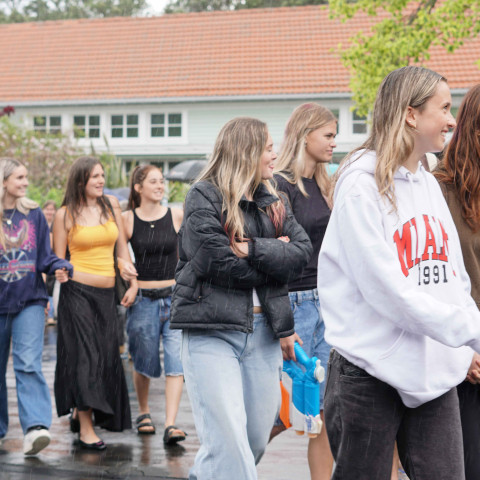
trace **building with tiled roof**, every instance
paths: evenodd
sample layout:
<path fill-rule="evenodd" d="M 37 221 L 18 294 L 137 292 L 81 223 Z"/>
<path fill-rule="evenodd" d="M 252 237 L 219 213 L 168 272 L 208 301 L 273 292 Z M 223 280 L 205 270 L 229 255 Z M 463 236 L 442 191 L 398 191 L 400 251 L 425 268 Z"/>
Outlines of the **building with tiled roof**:
<path fill-rule="evenodd" d="M 210 153 L 217 132 L 226 121 L 237 115 L 255 116 L 266 121 L 277 144 L 281 139 L 284 125 L 290 113 L 297 105 L 306 101 L 317 101 L 332 109 L 339 116 L 338 152 L 345 152 L 362 142 L 366 131 L 365 120 L 352 114 L 348 71 L 342 66 L 337 52 L 339 43 L 346 44 L 353 33 L 360 30 L 368 31 L 373 20 L 362 14 L 345 23 L 330 19 L 326 6 L 307 6 L 218 12 L 179 14 L 147 18 L 120 18 L 79 20 L 0 25 L 0 63 L 2 67 L 0 86 L 0 106 L 14 105 L 18 120 L 38 129 L 73 131 L 75 126 L 88 138 L 78 140 L 97 149 L 105 148 L 104 136 L 111 150 L 124 158 L 162 162 L 166 168 L 173 162 Z M 433 49 L 429 66 L 447 77 L 454 94 L 454 104 L 458 104 L 465 90 L 480 80 L 480 71 L 476 63 L 480 55 L 480 38 L 467 43 L 453 54 L 448 54 L 438 46 Z"/>

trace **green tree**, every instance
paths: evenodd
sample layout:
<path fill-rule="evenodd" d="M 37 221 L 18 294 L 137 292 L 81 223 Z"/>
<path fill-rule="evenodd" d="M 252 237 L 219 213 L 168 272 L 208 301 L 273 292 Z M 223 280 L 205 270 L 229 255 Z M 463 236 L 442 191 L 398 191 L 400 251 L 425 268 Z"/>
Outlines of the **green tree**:
<path fill-rule="evenodd" d="M 329 0 L 170 0 L 169 4 L 165 7 L 164 13 L 171 13 L 197 12 L 219 10 L 236 10 L 254 8 L 263 8 L 289 6 L 295 6 L 314 5 L 327 4 Z"/>
<path fill-rule="evenodd" d="M 409 0 L 359 0 L 354 3 L 347 0 L 330 0 L 331 15 L 345 20 L 352 18 L 361 11 L 374 18 L 382 11 L 388 14 L 377 21 L 372 20 L 373 27 L 369 33 L 361 32 L 352 37 L 349 47 L 340 46 L 340 53 L 343 63 L 351 72 L 350 84 L 357 112 L 361 115 L 365 115 L 371 110 L 378 87 L 385 76 L 392 70 L 411 64 L 422 65 L 429 57 L 429 50 L 432 45 L 441 45 L 449 52 L 454 52 L 467 39 L 478 35 L 480 31 L 480 2 L 476 0 L 421 0 L 413 3 Z"/>
<path fill-rule="evenodd" d="M 82 18 L 111 17 L 114 16 L 132 16 L 141 12 L 147 6 L 147 0 L 26 0 L 24 3 L 20 0 L 7 0 L 0 3 L 0 23 L 15 23 L 27 21 L 39 21 Z"/>
<path fill-rule="evenodd" d="M 30 183 L 28 191 L 28 195 L 39 203 L 43 203 L 46 199 L 52 199 L 59 203 L 63 196 L 63 192 L 69 168 L 74 159 L 84 153 L 68 137 L 60 134 L 46 134 L 24 129 L 15 124 L 5 115 L 0 118 L 0 156 L 7 156 L 16 158 L 26 165 L 28 170 Z"/>

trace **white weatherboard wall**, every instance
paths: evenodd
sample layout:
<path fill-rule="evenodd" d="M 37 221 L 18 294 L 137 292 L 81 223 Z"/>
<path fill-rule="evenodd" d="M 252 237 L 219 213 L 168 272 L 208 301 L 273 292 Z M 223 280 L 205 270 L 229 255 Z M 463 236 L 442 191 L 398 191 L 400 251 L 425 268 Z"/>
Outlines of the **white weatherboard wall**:
<path fill-rule="evenodd" d="M 191 158 L 202 158 L 211 153 L 217 133 L 225 123 L 236 116 L 250 116 L 266 121 L 278 152 L 283 135 L 285 125 L 292 111 L 300 104 L 315 101 L 339 113 L 339 129 L 335 151 L 337 155 L 345 154 L 362 143 L 366 134 L 353 134 L 352 103 L 349 98 L 319 98 L 269 99 L 248 100 L 242 99 L 215 101 L 210 100 L 167 102 L 108 104 L 103 102 L 87 105 L 76 105 L 72 101 L 69 105 L 33 106 L 12 104 L 16 109 L 13 120 L 33 129 L 33 116 L 49 116 L 58 115 L 62 117 L 62 132 L 73 135 L 73 116 L 78 115 L 100 115 L 100 138 L 76 140 L 89 153 L 91 145 L 98 152 L 108 150 L 126 160 L 134 160 L 142 162 L 162 162 L 165 170 L 180 161 Z M 182 113 L 182 138 L 155 138 L 150 135 L 150 117 L 156 113 Z M 135 114 L 139 116 L 139 136 L 134 138 L 111 138 L 111 114 Z M 464 92 L 460 92 L 453 97 L 453 105 L 458 107 Z"/>

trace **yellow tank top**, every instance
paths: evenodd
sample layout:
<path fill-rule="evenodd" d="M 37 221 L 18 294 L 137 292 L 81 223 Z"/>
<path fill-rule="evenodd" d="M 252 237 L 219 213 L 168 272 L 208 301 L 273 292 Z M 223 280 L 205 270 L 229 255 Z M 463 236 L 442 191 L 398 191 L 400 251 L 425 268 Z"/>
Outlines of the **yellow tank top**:
<path fill-rule="evenodd" d="M 114 248 L 118 235 L 118 229 L 114 220 L 111 217 L 105 224 L 94 226 L 89 226 L 75 225 L 70 231 L 68 237 L 68 246 L 70 253 L 70 261 L 76 271 L 109 277 L 115 277 L 114 262 Z"/>

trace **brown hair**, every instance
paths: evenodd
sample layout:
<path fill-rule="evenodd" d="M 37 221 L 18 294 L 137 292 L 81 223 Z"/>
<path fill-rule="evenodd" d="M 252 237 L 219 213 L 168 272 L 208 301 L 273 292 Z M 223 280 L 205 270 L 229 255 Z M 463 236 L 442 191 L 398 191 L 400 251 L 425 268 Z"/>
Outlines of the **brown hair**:
<path fill-rule="evenodd" d="M 133 210 L 139 207 L 141 203 L 141 195 L 135 190 L 134 186 L 137 184 L 142 185 L 150 171 L 157 169 L 161 172 L 161 169 L 154 165 L 147 164 L 145 165 L 139 165 L 134 168 L 131 175 L 130 182 L 130 192 L 127 207 L 128 210 Z"/>
<path fill-rule="evenodd" d="M 77 218 L 82 207 L 86 205 L 86 199 L 85 188 L 93 169 L 97 164 L 103 167 L 99 159 L 92 156 L 83 156 L 76 159 L 69 172 L 65 194 L 62 204 L 67 210 L 71 216 L 73 225 L 75 226 Z M 96 200 L 101 210 L 100 218 L 107 219 L 114 214 L 105 195 L 103 195 Z"/>
<path fill-rule="evenodd" d="M 461 204 L 462 216 L 473 232 L 480 228 L 480 99 L 480 83 L 471 88 L 465 96 L 460 106 L 456 120 L 457 124 L 442 161 L 434 174 L 438 181 L 445 184 L 453 185 L 457 198 Z"/>

